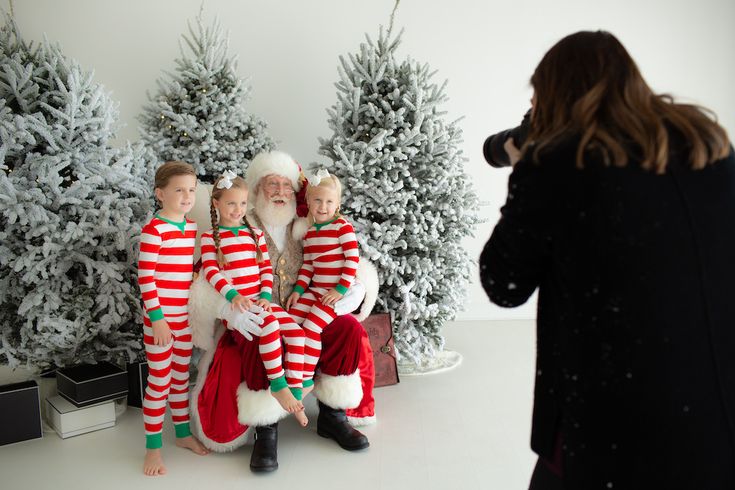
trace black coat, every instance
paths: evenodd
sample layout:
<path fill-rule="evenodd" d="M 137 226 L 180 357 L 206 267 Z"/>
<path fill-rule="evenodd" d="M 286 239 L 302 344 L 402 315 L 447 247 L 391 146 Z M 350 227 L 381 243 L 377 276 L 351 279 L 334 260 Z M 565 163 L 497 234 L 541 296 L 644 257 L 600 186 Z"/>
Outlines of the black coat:
<path fill-rule="evenodd" d="M 733 155 L 698 172 L 690 169 L 680 151 L 673 150 L 665 175 L 644 171 L 635 160 L 620 169 L 591 161 L 581 171 L 575 167 L 576 142 L 546 153 L 537 164 L 521 159 L 510 175 L 508 197 L 502 215 L 480 257 L 482 284 L 491 300 L 501 306 L 519 306 L 539 287 L 537 322 L 537 365 L 531 448 L 542 457 L 551 459 L 556 435 L 562 437 L 565 488 L 586 490 L 601 489 L 735 489 L 735 159 Z"/>

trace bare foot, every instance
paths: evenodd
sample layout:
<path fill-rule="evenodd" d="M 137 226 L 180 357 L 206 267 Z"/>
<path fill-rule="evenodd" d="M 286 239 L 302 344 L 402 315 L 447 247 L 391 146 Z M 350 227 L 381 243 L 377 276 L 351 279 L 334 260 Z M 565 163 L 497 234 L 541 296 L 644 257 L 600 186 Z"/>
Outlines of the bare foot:
<path fill-rule="evenodd" d="M 311 386 L 302 388 L 302 400 L 314 389 L 314 385 L 312 384 Z"/>
<path fill-rule="evenodd" d="M 201 455 L 205 455 L 209 454 L 209 450 L 200 443 L 197 439 L 192 436 L 187 436 L 189 437 L 176 438 L 176 446 L 184 448 L 189 449 L 196 454 Z"/>
<path fill-rule="evenodd" d="M 272 396 L 279 402 L 283 409 L 290 413 L 294 413 L 298 411 L 303 410 L 303 405 L 300 401 L 295 398 L 289 389 L 282 389 L 275 392 L 271 392 Z"/>
<path fill-rule="evenodd" d="M 165 475 L 167 471 L 163 463 L 160 449 L 147 449 L 144 461 L 144 474 L 148 476 L 154 476 Z"/>
<path fill-rule="evenodd" d="M 306 427 L 308 423 L 308 419 L 305 413 L 304 409 L 294 412 L 294 416 L 302 427 Z"/>

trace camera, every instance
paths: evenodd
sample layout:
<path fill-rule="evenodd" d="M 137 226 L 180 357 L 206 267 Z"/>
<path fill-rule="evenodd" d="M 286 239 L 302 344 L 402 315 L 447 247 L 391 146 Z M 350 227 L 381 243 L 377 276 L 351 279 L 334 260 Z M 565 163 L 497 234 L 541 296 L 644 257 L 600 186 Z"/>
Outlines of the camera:
<path fill-rule="evenodd" d="M 531 110 L 527 110 L 520 125 L 514 128 L 505 130 L 490 136 L 485 141 L 483 147 L 483 153 L 486 160 L 490 165 L 497 168 L 510 166 L 509 156 L 504 148 L 504 144 L 509 138 L 513 138 L 514 143 L 517 148 L 521 148 L 525 142 L 530 128 L 530 118 Z"/>

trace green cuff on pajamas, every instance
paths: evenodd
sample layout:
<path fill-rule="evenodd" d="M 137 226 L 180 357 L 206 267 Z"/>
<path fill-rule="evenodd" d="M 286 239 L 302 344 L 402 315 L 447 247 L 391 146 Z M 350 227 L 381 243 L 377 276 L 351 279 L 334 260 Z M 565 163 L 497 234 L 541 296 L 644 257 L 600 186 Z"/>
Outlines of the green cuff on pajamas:
<path fill-rule="evenodd" d="M 191 436 L 190 426 L 188 422 L 178 424 L 174 424 L 175 431 L 177 439 L 178 438 L 182 438 Z"/>

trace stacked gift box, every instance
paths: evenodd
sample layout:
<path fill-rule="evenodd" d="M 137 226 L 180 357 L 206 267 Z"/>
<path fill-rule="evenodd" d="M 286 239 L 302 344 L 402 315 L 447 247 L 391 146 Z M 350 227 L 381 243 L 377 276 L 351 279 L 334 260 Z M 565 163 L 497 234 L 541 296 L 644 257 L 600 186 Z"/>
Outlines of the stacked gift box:
<path fill-rule="evenodd" d="M 108 362 L 102 362 L 95 364 L 86 364 L 56 370 L 58 395 L 46 399 L 48 421 L 61 438 L 66 438 L 105 428 L 115 426 L 115 400 L 126 396 L 128 392 L 128 377 L 126 371 Z"/>

